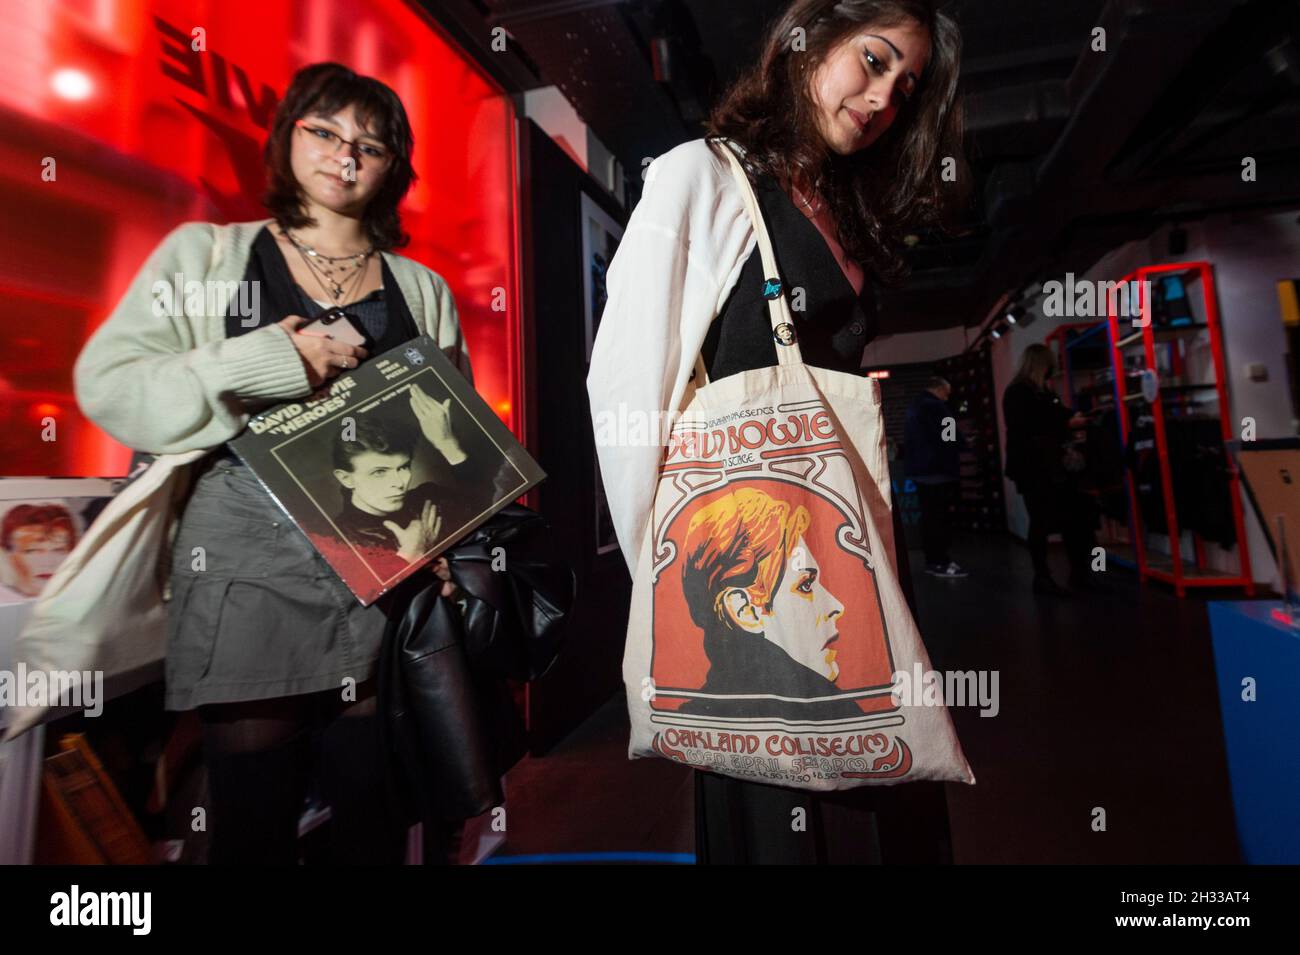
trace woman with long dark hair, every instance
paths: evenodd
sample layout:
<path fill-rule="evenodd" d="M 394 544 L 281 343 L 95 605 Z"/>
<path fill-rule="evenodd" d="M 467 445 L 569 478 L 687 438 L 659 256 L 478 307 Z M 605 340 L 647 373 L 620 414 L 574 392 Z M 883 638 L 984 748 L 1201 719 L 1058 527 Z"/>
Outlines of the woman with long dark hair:
<path fill-rule="evenodd" d="M 397 206 L 414 181 L 411 127 L 395 91 L 339 64 L 323 62 L 298 71 L 279 105 L 265 149 L 268 220 L 228 224 L 188 222 L 165 237 L 118 306 L 86 344 L 74 373 L 78 399 L 87 416 L 131 449 L 160 455 L 156 468 L 187 452 L 203 452 L 189 468 L 189 495 L 181 497 L 170 570 L 165 667 L 167 709 L 199 712 L 209 791 L 208 829 L 210 862 L 295 863 L 298 823 L 313 776 L 330 808 L 330 858 L 343 862 L 401 863 L 406 829 L 387 801 L 373 682 L 388 604 L 362 607 L 227 445 L 259 407 L 311 393 L 362 362 L 419 335 L 432 336 L 468 378 L 471 370 L 450 291 L 441 276 L 393 251 L 406 243 Z M 152 291 L 175 274 L 212 286 L 239 283 L 250 292 L 216 315 L 188 300 L 172 311 Z M 361 345 L 301 329 L 325 312 L 342 313 Z M 464 457 L 451 448 L 450 465 Z"/>
<path fill-rule="evenodd" d="M 783 284 L 790 290 L 798 340 L 806 364 L 855 373 L 876 330 L 872 284 L 898 281 L 905 271 L 899 251 L 905 232 L 942 224 L 945 210 L 963 202 L 967 179 L 960 146 L 961 123 L 956 98 L 961 39 L 954 22 L 923 0 L 797 0 L 772 24 L 758 62 L 733 85 L 709 118 L 709 138 L 684 144 L 655 160 L 646 171 L 646 188 L 608 272 L 609 297 L 593 352 L 588 382 L 603 477 L 622 551 L 634 574 L 650 512 L 663 447 L 652 442 L 601 443 L 599 423 L 614 416 L 644 415 L 653 429 L 681 408 L 697 355 L 702 355 L 710 381 L 778 363 L 754 229 L 722 148 L 733 148 L 745 164 L 773 241 Z M 696 772 L 697 859 L 701 862 L 935 861 L 948 857 L 946 807 L 940 784 L 923 783 L 831 793 L 804 792 Z M 806 812 L 806 830 L 790 826 L 796 808 Z M 902 546 L 894 556 L 907 588 Z"/>

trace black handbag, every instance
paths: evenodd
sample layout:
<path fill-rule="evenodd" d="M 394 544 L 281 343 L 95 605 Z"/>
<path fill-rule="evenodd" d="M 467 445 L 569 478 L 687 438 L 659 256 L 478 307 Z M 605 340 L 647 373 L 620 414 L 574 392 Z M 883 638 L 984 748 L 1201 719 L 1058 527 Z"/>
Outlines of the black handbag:
<path fill-rule="evenodd" d="M 576 595 L 576 574 L 547 555 L 548 526 L 538 513 L 512 503 L 445 552 L 452 581 L 463 591 L 458 598 L 441 597 L 442 581 L 428 571 L 407 579 L 394 593 L 379 662 L 378 692 L 391 771 L 389 781 L 395 808 L 409 823 L 421 818 L 459 821 L 481 814 L 503 801 L 499 778 L 522 753 L 522 730 L 504 680 L 532 680 L 548 670 L 560 650 L 563 623 Z"/>
<path fill-rule="evenodd" d="M 445 553 L 453 581 L 461 587 L 467 597 L 464 616 L 467 655 L 472 669 L 504 678 L 527 681 L 540 677 L 556 660 L 563 634 L 561 625 L 576 595 L 576 576 L 571 568 L 553 561 L 547 543 L 549 528 L 540 515 L 524 506 L 511 503 Z"/>

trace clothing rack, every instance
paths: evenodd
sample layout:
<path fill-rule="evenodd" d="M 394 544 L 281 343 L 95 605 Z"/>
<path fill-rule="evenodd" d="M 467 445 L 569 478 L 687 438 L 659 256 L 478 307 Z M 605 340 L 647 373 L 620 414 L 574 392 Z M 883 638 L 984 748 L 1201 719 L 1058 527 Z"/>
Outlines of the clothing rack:
<path fill-rule="evenodd" d="M 1170 551 L 1168 558 L 1150 549 L 1143 523 L 1134 469 L 1127 469 L 1131 538 L 1139 577 L 1171 583 L 1179 597 L 1185 596 L 1188 587 L 1242 587 L 1248 597 L 1254 594 L 1239 475 L 1235 461 L 1225 452 L 1224 459 L 1238 562 L 1235 574 L 1207 567 L 1204 539 L 1178 518 L 1170 456 L 1169 427 L 1171 420 L 1217 420 L 1224 446 L 1233 439 L 1224 355 L 1212 266 L 1202 260 L 1141 267 L 1119 280 L 1122 295 L 1136 288 L 1136 303 L 1129 302 L 1129 316 L 1121 326 L 1117 300 L 1106 303 L 1115 401 L 1124 445 L 1127 449 L 1137 421 L 1150 415 Z M 1158 325 L 1153 320 L 1154 305 L 1147 293 L 1149 283 L 1173 278 L 1185 292 L 1176 323 Z M 1208 345 L 1210 381 L 1195 375 L 1197 362 L 1188 360 L 1194 350 Z M 1155 375 L 1154 399 L 1148 400 L 1140 388 L 1144 377 Z M 1190 534 L 1193 554 L 1190 564 L 1182 554 L 1184 534 Z M 1132 325 L 1133 304 L 1142 319 L 1140 328 Z"/>

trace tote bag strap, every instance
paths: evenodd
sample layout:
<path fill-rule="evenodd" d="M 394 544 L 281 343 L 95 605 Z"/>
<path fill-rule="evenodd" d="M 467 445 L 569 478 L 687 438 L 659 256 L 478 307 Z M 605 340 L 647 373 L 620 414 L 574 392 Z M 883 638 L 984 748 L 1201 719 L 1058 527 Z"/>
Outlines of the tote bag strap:
<path fill-rule="evenodd" d="M 770 322 L 779 364 L 786 365 L 803 363 L 796 337 L 795 327 L 788 303 L 787 292 L 781 280 L 769 234 L 752 186 L 729 141 L 722 140 L 725 154 L 732 168 L 732 173 L 740 188 L 745 207 L 753 223 L 765 277 L 764 296 L 768 300 Z M 707 371 L 701 354 L 696 358 L 695 381 L 697 387 L 708 382 Z"/>

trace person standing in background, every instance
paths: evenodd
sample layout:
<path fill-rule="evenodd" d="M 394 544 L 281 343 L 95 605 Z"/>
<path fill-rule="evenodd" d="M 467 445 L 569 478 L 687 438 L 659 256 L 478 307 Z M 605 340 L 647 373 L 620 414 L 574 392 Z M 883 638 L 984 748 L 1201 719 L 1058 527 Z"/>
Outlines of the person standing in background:
<path fill-rule="evenodd" d="M 948 401 L 952 390 L 949 382 L 938 376 L 928 379 L 924 391 L 914 399 L 907 413 L 904 432 L 904 453 L 905 475 L 915 483 L 921 512 L 921 527 L 927 574 L 951 579 L 962 578 L 969 574 L 950 558 L 952 532 L 952 511 L 955 505 L 960 473 L 956 420 Z"/>
<path fill-rule="evenodd" d="M 1088 418 L 1071 410 L 1056 394 L 1050 383 L 1057 367 L 1049 346 L 1031 343 L 1024 352 L 1016 376 L 1004 392 L 1003 409 L 1006 428 L 1006 476 L 1014 481 L 1029 513 L 1028 541 L 1034 568 L 1033 592 L 1058 596 L 1069 593 L 1052 578 L 1047 559 L 1047 537 L 1053 530 L 1061 530 L 1070 562 L 1070 587 L 1082 590 L 1094 589 L 1088 560 L 1095 543 L 1090 514 L 1064 461 L 1072 430 L 1086 426 Z"/>

